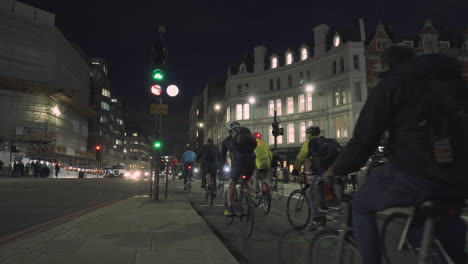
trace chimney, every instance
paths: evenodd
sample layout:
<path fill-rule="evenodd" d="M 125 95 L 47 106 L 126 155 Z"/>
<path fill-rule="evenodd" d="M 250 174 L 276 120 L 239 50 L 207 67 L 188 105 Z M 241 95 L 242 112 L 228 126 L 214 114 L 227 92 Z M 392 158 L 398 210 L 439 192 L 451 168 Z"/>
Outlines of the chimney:
<path fill-rule="evenodd" d="M 327 36 L 330 30 L 329 26 L 325 25 L 326 24 L 322 24 L 320 25 L 315 27 L 314 30 L 315 49 L 315 53 L 314 56 L 321 56 L 325 54 L 326 50 L 326 46 Z"/>
<path fill-rule="evenodd" d="M 366 41 L 366 36 L 364 24 L 364 20 L 361 18 L 359 18 L 359 28 L 361 41 Z"/>
<path fill-rule="evenodd" d="M 254 48 L 254 73 L 259 73 L 264 71 L 265 67 L 265 57 L 267 50 L 267 48 L 263 45 L 259 45 L 255 47 Z"/>

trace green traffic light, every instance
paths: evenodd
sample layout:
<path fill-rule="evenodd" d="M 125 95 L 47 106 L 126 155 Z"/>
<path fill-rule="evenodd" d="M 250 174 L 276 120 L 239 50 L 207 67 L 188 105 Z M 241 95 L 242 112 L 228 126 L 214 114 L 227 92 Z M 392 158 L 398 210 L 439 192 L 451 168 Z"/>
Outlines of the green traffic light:
<path fill-rule="evenodd" d="M 159 149 L 160 149 L 162 145 L 160 141 L 156 141 L 154 144 L 154 148 Z"/>
<path fill-rule="evenodd" d="M 153 79 L 157 81 L 161 81 L 164 80 L 164 72 L 163 74 L 162 70 L 158 69 L 155 69 L 153 72 Z"/>

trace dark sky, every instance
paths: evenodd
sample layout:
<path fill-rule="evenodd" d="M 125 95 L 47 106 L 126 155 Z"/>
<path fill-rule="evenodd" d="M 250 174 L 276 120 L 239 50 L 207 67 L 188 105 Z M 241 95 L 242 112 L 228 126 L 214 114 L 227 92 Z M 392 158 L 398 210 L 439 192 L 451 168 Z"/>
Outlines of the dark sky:
<path fill-rule="evenodd" d="M 77 43 L 89 57 L 102 57 L 108 60 L 110 77 L 113 92 L 122 98 L 126 106 L 126 111 L 133 120 L 141 124 L 149 123 L 146 117 L 151 99 L 148 93 L 150 65 L 150 52 L 151 46 L 157 35 L 157 25 L 161 23 L 166 24 L 169 47 L 169 79 L 178 84 L 182 94 L 169 102 L 170 114 L 166 123 L 170 136 L 166 145 L 186 142 L 187 126 L 184 125 L 193 95 L 200 94 L 202 88 L 207 81 L 222 80 L 226 75 L 228 65 L 251 51 L 253 45 L 264 42 L 272 48 L 298 47 L 302 42 L 310 41 L 313 36 L 313 27 L 322 23 L 337 26 L 344 25 L 359 17 L 364 18 L 367 34 L 373 32 L 379 17 L 384 17 L 391 20 L 397 33 L 404 36 L 415 36 L 425 18 L 432 18 L 436 26 L 443 21 L 449 24 L 453 30 L 460 33 L 468 21 L 468 1 L 463 0 L 389 1 L 266 1 L 208 1 L 142 0 L 134 1 L 82 0 L 23 0 L 23 2 L 56 14 L 56 24 L 69 41 Z"/>

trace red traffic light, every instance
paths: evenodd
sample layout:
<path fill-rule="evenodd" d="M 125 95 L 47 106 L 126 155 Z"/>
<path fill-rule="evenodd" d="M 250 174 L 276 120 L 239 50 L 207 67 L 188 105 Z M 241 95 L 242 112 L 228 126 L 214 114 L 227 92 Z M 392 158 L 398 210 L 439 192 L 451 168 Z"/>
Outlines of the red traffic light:
<path fill-rule="evenodd" d="M 151 92 L 153 95 L 160 96 L 162 93 L 162 87 L 160 85 L 156 84 L 154 85 L 152 85 L 151 88 Z"/>
<path fill-rule="evenodd" d="M 96 145 L 95 149 L 98 151 L 100 151 L 102 147 L 100 146 L 102 145 Z"/>

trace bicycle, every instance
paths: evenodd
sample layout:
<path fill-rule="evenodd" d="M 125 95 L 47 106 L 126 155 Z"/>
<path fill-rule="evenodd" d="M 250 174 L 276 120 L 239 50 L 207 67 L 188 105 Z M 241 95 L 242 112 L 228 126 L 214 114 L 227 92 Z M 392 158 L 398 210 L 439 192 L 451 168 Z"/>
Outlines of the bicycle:
<path fill-rule="evenodd" d="M 213 201 L 217 194 L 215 186 L 216 186 L 215 179 L 216 178 L 211 177 L 211 173 L 210 176 L 207 177 L 207 186 L 205 189 L 206 192 L 205 201 L 209 203 L 209 207 L 213 205 Z"/>
<path fill-rule="evenodd" d="M 458 213 L 464 208 L 468 206 L 463 199 L 439 199 L 427 200 L 415 206 L 411 215 L 401 212 L 396 212 L 391 214 L 386 218 L 382 227 L 382 245 L 384 258 L 388 264 L 395 263 L 416 263 L 420 264 L 431 263 L 454 263 L 447 253 L 441 242 L 437 239 L 435 234 L 438 226 L 441 222 L 449 217 L 458 217 Z M 417 217 L 423 217 L 424 221 L 421 241 L 414 236 L 415 230 L 419 225 L 412 225 Z M 396 241 L 392 241 L 389 234 L 396 234 L 400 233 Z M 398 262 L 390 258 L 390 249 L 396 249 L 391 254 L 398 258 Z M 389 246 L 393 242 L 397 242 L 396 246 Z"/>
<path fill-rule="evenodd" d="M 227 175 L 221 176 L 221 173 L 218 181 L 217 190 L 217 194 L 218 196 L 222 196 L 224 193 L 225 184 L 227 180 Z"/>
<path fill-rule="evenodd" d="M 234 217 L 239 217 L 241 224 L 241 234 L 244 239 L 249 239 L 252 235 L 254 224 L 254 207 L 253 202 L 250 195 L 248 185 L 248 181 L 246 176 L 242 176 L 240 181 L 235 182 L 235 186 L 233 194 L 232 209 L 232 215 L 226 217 L 228 224 L 232 224 L 234 220 Z M 225 206 L 227 206 L 227 193 L 226 191 L 225 200 Z M 240 184 L 240 187 L 237 186 Z"/>
<path fill-rule="evenodd" d="M 270 212 L 271 206 L 271 199 L 272 201 L 271 192 L 268 183 L 264 181 L 260 182 L 259 183 L 260 186 L 258 186 L 259 190 L 261 190 L 259 194 L 257 193 L 256 197 L 252 196 L 252 199 L 255 207 L 257 207 L 261 204 L 265 215 L 266 215 Z"/>
<path fill-rule="evenodd" d="M 273 170 L 272 173 L 273 183 L 272 190 L 275 194 L 278 200 L 282 200 L 282 199 L 284 195 L 284 190 L 283 181 L 278 179 L 276 175 L 276 170 Z"/>
<path fill-rule="evenodd" d="M 308 263 L 329 263 L 333 264 L 350 263 L 361 263 L 361 256 L 358 250 L 352 233 L 351 216 L 352 209 L 351 204 L 354 192 L 352 192 L 343 195 L 342 204 L 342 220 L 339 224 L 338 229 L 327 228 L 316 233 L 313 238 L 309 246 L 308 255 Z"/>

